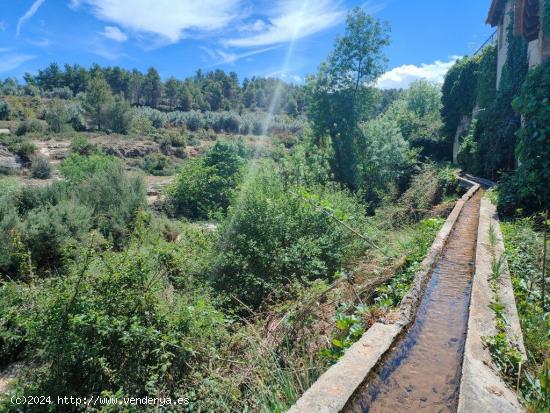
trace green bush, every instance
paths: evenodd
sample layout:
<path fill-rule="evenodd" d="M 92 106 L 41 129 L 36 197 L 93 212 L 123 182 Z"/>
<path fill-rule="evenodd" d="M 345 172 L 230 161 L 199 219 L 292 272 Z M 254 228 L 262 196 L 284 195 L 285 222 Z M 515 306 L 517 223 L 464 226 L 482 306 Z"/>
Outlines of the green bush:
<path fill-rule="evenodd" d="M 285 185 L 281 176 L 273 171 L 274 165 L 267 162 L 243 186 L 237 202 L 230 210 L 221 228 L 221 237 L 217 252 L 219 257 L 214 274 L 214 283 L 220 292 L 233 295 L 248 306 L 256 308 L 265 303 L 269 294 L 273 300 L 281 294 L 284 286 L 292 283 L 318 279 L 331 280 L 350 258 L 354 258 L 361 243 L 355 235 L 326 214 L 330 214 L 360 230 L 365 223 L 365 212 L 361 204 L 345 192 L 330 188 L 306 190 L 297 186 Z"/>
<path fill-rule="evenodd" d="M 115 157 L 98 153 L 86 156 L 76 153 L 71 155 L 63 161 L 60 167 L 60 171 L 66 179 L 72 182 L 78 182 L 92 175 L 98 171 L 106 169 L 111 165 L 117 165 L 121 163 L 121 161 Z M 77 143 L 77 149 L 82 147 L 80 143 Z"/>
<path fill-rule="evenodd" d="M 31 176 L 36 179 L 46 179 L 50 178 L 53 170 L 51 163 L 45 158 L 41 156 L 36 156 L 31 159 Z"/>
<path fill-rule="evenodd" d="M 140 248 L 139 243 L 127 251 L 116 254 L 110 252 L 97 256 L 90 250 L 79 251 L 80 259 L 67 275 L 42 284 L 41 294 L 33 296 L 31 313 L 19 316 L 25 327 L 24 338 L 28 354 L 32 354 L 36 366 L 27 371 L 24 382 L 18 384 L 15 390 L 26 395 L 45 394 L 53 398 L 70 394 L 92 394 L 123 397 L 189 397 L 189 388 L 194 388 L 194 381 L 200 380 L 200 368 L 215 355 L 215 350 L 226 336 L 223 316 L 213 306 L 213 301 L 205 290 L 198 287 L 197 283 L 189 285 L 184 291 L 173 291 L 166 278 L 158 275 L 175 270 L 166 265 L 162 254 Z M 14 405 L 7 403 L 0 407 L 2 411 L 14 411 Z M 13 343 L 21 339 L 14 334 Z M 62 405 L 53 411 L 64 411 Z"/>
<path fill-rule="evenodd" d="M 77 200 L 92 210 L 94 227 L 98 229 L 102 235 L 111 241 L 116 248 L 122 248 L 133 227 L 137 212 L 146 205 L 146 189 L 145 184 L 141 176 L 126 174 L 121 161 L 115 160 L 118 162 L 108 161 L 103 164 L 88 175 L 80 171 L 75 174 L 81 179 L 71 185 L 71 190 Z"/>
<path fill-rule="evenodd" d="M 9 120 L 11 115 L 11 107 L 8 102 L 4 101 L 5 100 L 0 100 L 0 120 Z"/>
<path fill-rule="evenodd" d="M 52 105 L 50 109 L 45 113 L 45 119 L 51 132 L 57 133 L 61 132 L 67 128 L 69 120 L 69 114 L 64 104 L 60 101 L 56 100 Z"/>
<path fill-rule="evenodd" d="M 36 145 L 26 140 L 21 140 L 13 145 L 12 150 L 18 155 L 19 155 L 24 162 L 29 162 L 37 149 Z"/>
<path fill-rule="evenodd" d="M 243 157 L 245 154 L 244 147 L 226 142 L 219 141 L 202 157 L 187 161 L 178 175 L 173 185 L 168 188 L 168 196 L 176 214 L 195 219 L 203 219 L 208 218 L 209 214 L 227 210 L 234 190 L 240 181 L 244 161 Z"/>
<path fill-rule="evenodd" d="M 0 319 L 0 368 L 3 368 L 20 358 L 25 347 L 25 336 L 26 332 L 25 325 L 25 320 L 22 313 L 27 306 L 28 309 L 29 295 L 29 289 L 22 285 L 12 282 L 0 284 L 0 312 L 2 316 Z"/>
<path fill-rule="evenodd" d="M 57 269 L 62 266 L 66 255 L 67 243 L 72 238 L 80 241 L 91 227 L 92 219 L 92 210 L 84 205 L 68 200 L 64 200 L 55 205 L 45 205 L 32 210 L 27 214 L 21 228 L 21 239 L 30 253 L 33 264 L 41 271 Z"/>
<path fill-rule="evenodd" d="M 143 161 L 143 169 L 152 175 L 161 176 L 166 176 L 174 174 L 174 167 L 173 163 L 170 158 L 162 154 L 157 153 L 153 153 L 146 156 Z"/>
<path fill-rule="evenodd" d="M 87 156 L 98 153 L 99 150 L 97 146 L 89 141 L 84 135 L 77 135 L 71 142 L 70 146 L 70 150 L 72 154 L 77 154 Z"/>
<path fill-rule="evenodd" d="M 28 133 L 43 133 L 46 129 L 47 125 L 46 122 L 40 120 L 35 118 L 31 118 L 20 123 L 16 131 L 16 135 L 20 136 L 24 135 Z"/>
<path fill-rule="evenodd" d="M 12 230 L 18 227 L 20 222 L 16 206 L 16 198 L 19 193 L 19 187 L 5 178 L 0 181 L 0 274 L 13 274 L 16 269 L 17 264 L 14 255 L 14 247 L 12 237 Z"/>

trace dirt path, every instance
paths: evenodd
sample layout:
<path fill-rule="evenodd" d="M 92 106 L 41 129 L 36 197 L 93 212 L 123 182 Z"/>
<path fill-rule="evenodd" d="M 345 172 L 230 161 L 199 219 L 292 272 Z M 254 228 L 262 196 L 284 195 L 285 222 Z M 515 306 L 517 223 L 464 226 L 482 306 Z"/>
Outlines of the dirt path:
<path fill-rule="evenodd" d="M 348 405 L 347 412 L 454 412 L 457 408 L 461 369 L 468 318 L 468 310 L 475 256 L 479 210 L 482 191 L 478 191 L 465 205 L 457 222 L 441 255 L 436 262 L 414 321 L 410 328 L 397 342 L 379 367 L 358 391 L 356 396 Z"/>

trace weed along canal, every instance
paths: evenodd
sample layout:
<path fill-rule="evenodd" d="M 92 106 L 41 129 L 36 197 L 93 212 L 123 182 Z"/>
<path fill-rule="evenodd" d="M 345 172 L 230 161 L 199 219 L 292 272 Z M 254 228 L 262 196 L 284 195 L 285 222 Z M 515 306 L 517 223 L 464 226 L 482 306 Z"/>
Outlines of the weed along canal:
<path fill-rule="evenodd" d="M 415 318 L 412 324 L 356 393 L 346 407 L 345 412 L 453 412 L 457 409 L 461 370 L 468 318 L 468 312 L 475 257 L 480 201 L 483 193 L 480 189 L 464 206 L 456 224 L 440 256 L 436 261 Z"/>

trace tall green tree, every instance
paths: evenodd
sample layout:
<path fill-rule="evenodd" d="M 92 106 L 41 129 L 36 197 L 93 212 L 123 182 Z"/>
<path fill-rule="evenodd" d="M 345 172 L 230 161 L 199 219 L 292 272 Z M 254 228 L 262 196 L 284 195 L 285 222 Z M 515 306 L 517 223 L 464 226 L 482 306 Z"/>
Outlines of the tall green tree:
<path fill-rule="evenodd" d="M 143 84 L 143 89 L 146 100 L 146 104 L 154 108 L 158 106 L 161 97 L 162 91 L 162 83 L 159 74 L 155 68 L 149 68 L 145 77 Z"/>
<path fill-rule="evenodd" d="M 384 71 L 386 60 L 382 50 L 389 44 L 388 26 L 380 21 L 365 13 L 363 9 L 357 7 L 350 12 L 347 18 L 345 34 L 336 40 L 335 46 L 327 61 L 322 64 L 316 77 L 310 79 L 309 86 L 311 96 L 310 113 L 314 133 L 318 140 L 328 133 L 331 137 L 335 155 L 331 166 L 336 178 L 353 189 L 357 188 L 359 176 L 358 171 L 357 140 L 360 135 L 358 123 L 365 118 L 366 108 L 372 100 L 372 84 Z"/>
<path fill-rule="evenodd" d="M 97 130 L 101 130 L 106 110 L 113 98 L 111 93 L 111 89 L 103 76 L 98 74 L 91 79 L 86 95 L 85 108 L 92 124 L 96 126 Z"/>

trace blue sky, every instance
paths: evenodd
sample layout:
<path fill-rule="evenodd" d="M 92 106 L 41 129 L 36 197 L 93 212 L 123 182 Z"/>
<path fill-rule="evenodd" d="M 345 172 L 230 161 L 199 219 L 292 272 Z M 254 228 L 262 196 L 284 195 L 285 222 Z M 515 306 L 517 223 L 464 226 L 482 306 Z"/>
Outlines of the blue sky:
<path fill-rule="evenodd" d="M 240 78 L 255 76 L 273 76 L 300 83 L 308 73 L 313 73 L 332 47 L 335 37 L 343 31 L 346 11 L 355 6 L 360 6 L 377 17 L 390 23 L 392 44 L 386 50 L 389 59 L 388 72 L 378 81 L 381 87 L 406 87 L 412 80 L 421 77 L 439 81 L 457 56 L 473 53 L 491 35 L 492 29 L 484 23 L 490 0 L 204 0 L 0 0 L 0 78 L 11 76 L 21 77 L 25 72 L 33 73 L 53 61 L 60 64 L 73 63 L 89 66 L 93 63 L 145 70 L 151 66 L 156 67 L 164 79 L 172 75 L 181 78 L 191 75 L 199 68 L 206 70 L 220 69 L 237 72 Z"/>

